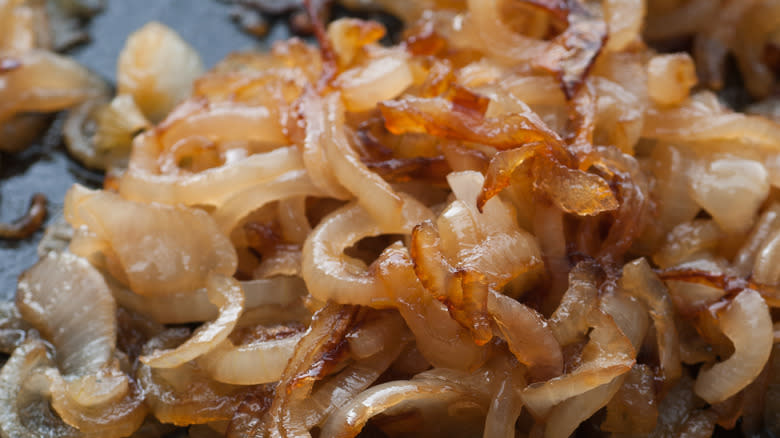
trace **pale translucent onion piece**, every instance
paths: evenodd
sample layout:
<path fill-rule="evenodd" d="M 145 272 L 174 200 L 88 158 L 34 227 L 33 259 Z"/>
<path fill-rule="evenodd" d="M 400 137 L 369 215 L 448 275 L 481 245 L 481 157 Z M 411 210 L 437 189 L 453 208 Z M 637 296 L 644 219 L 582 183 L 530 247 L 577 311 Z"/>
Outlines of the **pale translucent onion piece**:
<path fill-rule="evenodd" d="M 17 305 L 23 317 L 40 331 L 42 335 L 54 345 L 61 370 L 68 375 L 82 376 L 96 373 L 112 359 L 116 340 L 116 303 L 102 275 L 84 259 L 69 253 L 50 253 L 21 276 L 17 292 Z"/>
<path fill-rule="evenodd" d="M 387 53 L 370 60 L 367 63 L 342 72 L 336 79 L 336 85 L 340 88 L 345 106 L 348 111 L 357 112 L 373 109 L 380 101 L 392 99 L 398 96 L 412 84 L 413 79 L 409 64 L 408 56 L 404 51 L 396 50 L 387 50 Z"/>
<path fill-rule="evenodd" d="M 733 355 L 709 369 L 704 369 L 699 372 L 694 388 L 695 393 L 709 403 L 714 404 L 725 400 L 743 389 L 759 375 L 770 356 L 774 337 L 772 319 L 767 305 L 759 293 L 749 289 L 745 289 L 737 295 L 728 307 L 719 316 L 720 329 L 732 341 L 735 350 Z"/>
<path fill-rule="evenodd" d="M 95 119 L 97 125 L 94 140 L 94 145 L 97 150 L 103 152 L 114 150 L 128 155 L 133 138 L 137 133 L 150 127 L 150 123 L 141 112 L 131 95 L 121 94 L 113 98 L 110 103 L 96 114 Z"/>
<path fill-rule="evenodd" d="M 386 228 L 402 226 L 404 219 L 402 210 L 404 202 L 391 186 L 377 174 L 368 169 L 350 143 L 344 120 L 345 114 L 343 105 L 337 93 L 333 93 L 325 99 L 325 107 L 326 119 L 325 134 L 322 138 L 326 157 L 339 183 L 358 198 L 359 202 L 364 209 L 369 212 L 376 222 Z"/>
<path fill-rule="evenodd" d="M 210 205 L 219 206 L 240 190 L 262 185 L 287 172 L 304 169 L 300 154 L 295 148 L 285 147 L 264 153 L 252 155 L 244 159 L 189 175 L 159 175 L 131 167 L 120 179 L 119 190 L 121 195 L 130 200 L 171 204 L 200 205 Z M 142 135 L 138 140 L 144 140 Z M 134 149 L 139 150 L 138 144 Z"/>
<path fill-rule="evenodd" d="M 0 372 L 0 433 L 3 437 L 14 438 L 24 438 L 36 436 L 74 438 L 82 436 L 77 430 L 66 424 L 50 410 L 47 395 L 49 383 L 44 374 L 45 370 L 53 365 L 43 342 L 37 339 L 30 339 L 16 349 Z"/>
<path fill-rule="evenodd" d="M 101 79 L 71 59 L 42 50 L 31 50 L 13 57 L 20 67 L 2 73 L 3 80 L 0 84 L 0 121 L 22 112 L 52 112 L 61 110 L 106 93 L 106 86 Z"/>
<path fill-rule="evenodd" d="M 391 228 L 379 224 L 373 218 L 360 204 L 353 202 L 335 211 L 322 220 L 309 236 L 304 245 L 303 252 L 302 275 L 312 296 L 322 301 L 332 300 L 345 303 L 371 305 L 373 301 L 385 299 L 394 291 L 388 289 L 359 262 L 344 254 L 344 250 L 366 237 L 388 234 L 409 234 L 414 226 L 432 217 L 430 210 L 412 197 L 403 196 L 402 223 Z"/>
<path fill-rule="evenodd" d="M 680 349 L 677 330 L 674 322 L 675 311 L 667 288 L 654 272 L 646 260 L 642 258 L 629 263 L 624 266 L 621 281 L 621 285 L 628 294 L 635 297 L 647 306 L 655 327 L 658 347 L 660 364 L 666 382 L 674 382 L 681 376 L 682 372 L 680 360 Z"/>
<path fill-rule="evenodd" d="M 693 61 L 688 54 L 663 54 L 651 58 L 648 65 L 648 95 L 655 102 L 662 105 L 672 105 L 682 103 L 688 96 L 691 88 L 696 85 L 697 81 L 695 66 Z"/>
<path fill-rule="evenodd" d="M 229 235 L 249 214 L 274 201 L 301 196 L 321 196 L 321 192 L 314 185 L 304 170 L 297 170 L 285 173 L 272 180 L 258 186 L 250 187 L 241 191 L 233 191 L 234 195 L 228 199 L 213 212 L 213 217 L 223 234 Z"/>
<path fill-rule="evenodd" d="M 190 94 L 193 80 L 203 72 L 202 62 L 196 51 L 184 41 L 176 32 L 157 22 L 151 22 L 132 34 L 127 40 L 124 47 L 120 53 L 117 68 L 118 88 L 119 94 L 130 94 L 147 117 L 154 122 L 161 120 L 175 105 Z"/>
<path fill-rule="evenodd" d="M 237 255 L 228 238 L 219 231 L 214 221 L 205 211 L 179 206 L 140 203 L 123 200 L 118 194 L 102 191 L 92 191 L 76 185 L 67 192 L 65 206 L 65 218 L 76 228 L 85 228 L 94 234 L 96 239 L 106 245 L 103 254 L 108 272 L 137 293 L 144 295 L 168 294 L 197 289 L 203 286 L 210 272 L 231 276 L 237 267 Z M 71 244 L 71 250 L 78 251 L 78 235 Z M 81 253 L 85 257 L 93 254 Z"/>
<path fill-rule="evenodd" d="M 159 323 L 168 324 L 178 324 L 209 321 L 217 318 L 219 314 L 219 308 L 209 300 L 207 289 L 203 288 L 193 291 L 157 296 L 145 296 L 139 295 L 115 283 L 110 283 L 112 291 L 118 304 L 126 308 L 146 316 Z M 245 294 L 245 306 L 247 310 L 270 306 L 284 307 L 289 306 L 301 299 L 306 293 L 305 283 L 299 277 L 285 276 L 277 276 L 269 278 L 240 282 Z"/>
<path fill-rule="evenodd" d="M 775 285 L 780 283 L 780 260 L 777 259 L 780 257 L 780 232 L 776 231 L 773 235 L 770 235 L 764 243 L 759 248 L 755 256 L 755 261 L 753 265 L 752 276 L 759 283 Z"/>
<path fill-rule="evenodd" d="M 206 285 L 209 301 L 220 309 L 218 319 L 206 323 L 197 329 L 187 341 L 174 349 L 164 350 L 158 350 L 146 355 L 141 356 L 140 360 L 152 368 L 174 368 L 201 356 L 216 348 L 221 342 L 225 340 L 235 326 L 244 309 L 245 302 L 243 290 L 238 282 L 231 277 L 218 274 L 210 274 L 207 280 Z"/>
<path fill-rule="evenodd" d="M 524 403 L 536 417 L 544 417 L 556 405 L 563 401 L 585 393 L 602 385 L 610 382 L 628 371 L 635 362 L 636 351 L 631 342 L 622 332 L 611 318 L 599 310 L 592 311 L 589 324 L 593 329 L 589 335 L 589 340 L 582 352 L 582 364 L 563 375 L 546 381 L 532 384 L 522 390 L 521 395 Z"/>
<path fill-rule="evenodd" d="M 572 435 L 578 426 L 584 421 L 589 418 L 607 404 L 617 392 L 620 388 L 626 376 L 620 376 L 615 378 L 610 382 L 599 386 L 584 393 L 566 400 L 553 408 L 546 420 L 546 425 L 544 433 L 544 438 L 566 438 Z"/>
<path fill-rule="evenodd" d="M 230 340 L 224 340 L 212 350 L 202 356 L 198 360 L 200 367 L 210 375 L 215 381 L 225 383 L 240 385 L 251 385 L 275 382 L 280 379 L 286 366 L 303 334 L 299 333 L 284 338 L 259 341 L 236 346 Z"/>
<path fill-rule="evenodd" d="M 641 39 L 640 35 L 646 8 L 646 0 L 607 0 L 602 3 L 605 21 L 607 22 L 609 38 L 606 43 L 605 48 L 610 51 L 619 51 L 624 49 L 631 44 Z"/>
<path fill-rule="evenodd" d="M 460 401 L 481 405 L 485 404 L 483 398 L 471 392 L 470 388 L 452 382 L 448 382 L 436 379 L 421 379 L 415 380 L 389 382 L 372 387 L 359 395 L 333 413 L 324 424 L 320 436 L 324 438 L 351 438 L 357 436 L 369 419 L 381 413 L 391 415 L 395 412 L 401 413 L 408 410 L 413 410 L 416 405 L 424 406 L 432 403 L 450 405 Z"/>
<path fill-rule="evenodd" d="M 692 196 L 702 208 L 712 215 L 713 219 L 726 231 L 741 232 L 747 230 L 751 225 L 760 205 L 768 195 L 770 186 L 766 169 L 760 162 L 751 160 L 741 159 L 731 156 L 724 156 L 701 164 L 691 176 L 691 184 Z"/>

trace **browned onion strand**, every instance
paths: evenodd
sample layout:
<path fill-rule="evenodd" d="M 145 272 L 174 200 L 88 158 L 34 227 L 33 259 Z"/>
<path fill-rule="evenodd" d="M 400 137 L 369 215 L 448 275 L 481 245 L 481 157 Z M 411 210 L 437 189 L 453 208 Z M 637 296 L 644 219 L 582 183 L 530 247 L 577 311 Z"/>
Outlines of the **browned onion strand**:
<path fill-rule="evenodd" d="M 478 0 L 257 2 L 263 12 L 304 8 L 319 48 L 297 39 L 275 43 L 268 52 L 233 53 L 204 74 L 200 56 L 174 30 L 153 22 L 130 35 L 119 57 L 117 95 L 75 61 L 46 51 L 71 37 L 51 35 L 45 21 L 67 2 L 0 1 L 0 151 L 21 149 L 47 121 L 45 113 L 74 107 L 64 129 L 70 153 L 88 166 L 109 170 L 102 191 L 75 185 L 66 195 L 62 220 L 54 220 L 38 248 L 41 260 L 21 276 L 15 303 L 0 304 L 0 352 L 12 354 L 0 373 L 0 436 L 160 436 L 173 426 L 189 426 L 189 437 L 284 437 L 429 436 L 565 438 L 574 434 L 710 437 L 717 426 L 754 435 L 780 432 L 780 219 L 780 126 L 777 115 L 780 27 L 779 0 Z M 759 101 L 740 114 L 719 100 L 732 54 L 747 92 Z M 331 4 L 394 13 L 406 29 L 395 36 L 379 22 L 348 17 L 325 23 Z M 0 230 L 8 238 L 34 231 L 46 212 L 39 202 L 26 218 Z M 690 41 L 691 53 L 667 53 L 648 47 L 643 38 L 666 48 Z M 386 36 L 402 39 L 401 44 L 385 45 Z"/>

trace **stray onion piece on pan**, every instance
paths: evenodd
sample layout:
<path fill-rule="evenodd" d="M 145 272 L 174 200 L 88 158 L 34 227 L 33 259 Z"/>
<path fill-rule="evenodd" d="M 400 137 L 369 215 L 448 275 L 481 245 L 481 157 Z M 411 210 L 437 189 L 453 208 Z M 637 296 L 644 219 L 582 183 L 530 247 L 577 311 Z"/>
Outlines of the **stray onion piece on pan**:
<path fill-rule="evenodd" d="M 15 303 L 0 305 L 0 351 L 11 354 L 0 372 L 0 436 L 160 436 L 173 428 L 188 427 L 189 437 L 323 437 L 416 436 L 565 438 L 573 434 L 710 437 L 718 426 L 751 436 L 780 433 L 780 126 L 776 115 L 780 3 L 776 0 L 506 0 L 340 1 L 342 7 L 392 13 L 405 24 L 396 45 L 382 45 L 385 25 L 351 17 L 329 22 L 331 1 L 237 2 L 256 10 L 240 19 L 256 33 L 266 24 L 258 13 L 285 14 L 316 37 L 318 46 L 295 39 L 275 43 L 268 52 L 233 53 L 205 74 L 196 51 L 165 25 L 151 22 L 130 36 L 119 58 L 117 95 L 75 62 L 47 51 L 54 43 L 31 31 L 38 1 L 0 1 L 0 129 L 19 133 L 2 144 L 4 150 L 16 149 L 46 121 L 41 114 L 73 107 L 64 129 L 70 152 L 88 166 L 109 171 L 102 191 L 75 185 L 66 194 L 63 218 L 52 225 L 39 247 L 40 261 L 21 276 Z M 734 112 L 713 91 L 725 86 L 724 66 L 733 53 L 747 90 L 757 101 L 746 113 Z M 28 217 L 0 231 L 11 238 L 36 227 L 45 212 L 38 202 Z M 691 53 L 659 53 L 644 41 L 668 48 L 692 40 Z M 82 11 L 93 2 L 54 2 L 63 11 Z"/>

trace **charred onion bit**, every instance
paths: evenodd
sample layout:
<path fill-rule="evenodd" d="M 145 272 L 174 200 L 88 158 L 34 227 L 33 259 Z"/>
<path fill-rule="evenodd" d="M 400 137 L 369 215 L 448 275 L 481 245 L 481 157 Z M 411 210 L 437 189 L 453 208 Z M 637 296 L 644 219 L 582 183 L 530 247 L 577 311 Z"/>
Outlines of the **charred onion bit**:
<path fill-rule="evenodd" d="M 567 99 L 573 99 L 582 86 L 594 62 L 607 40 L 607 30 L 605 21 L 591 12 L 578 0 L 570 0 L 568 5 L 567 26 L 566 30 L 552 40 L 552 46 L 537 59 L 535 64 L 539 67 L 548 71 L 555 75 Z"/>
<path fill-rule="evenodd" d="M 41 227 L 46 215 L 47 198 L 43 194 L 37 193 L 32 198 L 26 214 L 9 224 L 4 223 L 0 223 L 0 238 L 5 239 L 24 239 L 30 236 Z"/>

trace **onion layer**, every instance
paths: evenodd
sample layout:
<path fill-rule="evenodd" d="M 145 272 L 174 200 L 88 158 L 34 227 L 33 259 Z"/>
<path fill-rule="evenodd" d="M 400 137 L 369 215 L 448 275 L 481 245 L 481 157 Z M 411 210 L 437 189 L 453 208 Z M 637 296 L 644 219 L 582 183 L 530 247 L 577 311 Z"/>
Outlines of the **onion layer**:
<path fill-rule="evenodd" d="M 703 399 L 712 404 L 724 401 L 745 387 L 758 376 L 768 359 L 772 350 L 773 336 L 772 319 L 767 306 L 760 294 L 749 289 L 740 292 L 722 313 L 719 320 L 721 330 L 733 343 L 735 351 L 732 356 L 709 369 L 700 371 L 694 387 L 694 392 Z"/>
<path fill-rule="evenodd" d="M 219 343 L 226 339 L 235 326 L 244 309 L 245 300 L 243 290 L 236 280 L 217 274 L 210 274 L 207 280 L 207 289 L 209 301 L 219 308 L 219 316 L 216 320 L 206 323 L 193 333 L 192 337 L 175 349 L 155 351 L 140 358 L 142 362 L 153 368 L 174 368 L 203 355 L 216 348 Z"/>
<path fill-rule="evenodd" d="M 197 289 L 204 284 L 209 273 L 213 272 L 225 275 L 232 275 L 236 268 L 237 258 L 235 251 L 228 239 L 220 233 L 211 217 L 204 211 L 178 206 L 138 203 L 124 200 L 114 193 L 91 191 L 77 185 L 69 191 L 66 198 L 65 217 L 74 228 L 84 227 L 95 234 L 94 240 L 104 245 L 103 254 L 107 270 L 123 283 L 129 285 L 134 292 L 144 295 L 167 294 Z M 71 250 L 83 256 L 93 256 L 92 250 L 86 248 L 79 252 L 78 235 L 71 244 Z"/>

